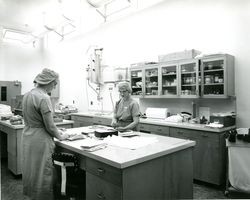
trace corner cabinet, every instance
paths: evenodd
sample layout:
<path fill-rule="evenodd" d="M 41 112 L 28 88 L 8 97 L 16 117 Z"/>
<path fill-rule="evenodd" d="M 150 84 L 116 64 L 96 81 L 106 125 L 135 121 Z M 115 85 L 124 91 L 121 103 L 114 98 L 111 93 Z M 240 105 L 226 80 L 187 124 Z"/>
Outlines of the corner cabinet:
<path fill-rule="evenodd" d="M 201 92 L 201 96 L 205 98 L 225 98 L 236 95 L 235 94 L 235 90 L 234 67 L 234 57 L 228 54 L 218 54 L 214 55 L 208 56 L 202 58 L 201 61 L 202 77 Z"/>

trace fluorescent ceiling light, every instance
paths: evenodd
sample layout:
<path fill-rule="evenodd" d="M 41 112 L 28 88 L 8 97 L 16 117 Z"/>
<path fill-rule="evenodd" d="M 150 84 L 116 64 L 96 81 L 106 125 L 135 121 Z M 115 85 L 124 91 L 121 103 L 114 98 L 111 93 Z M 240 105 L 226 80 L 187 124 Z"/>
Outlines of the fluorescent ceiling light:
<path fill-rule="evenodd" d="M 32 35 L 31 34 L 27 32 L 23 32 L 15 30 L 9 29 L 4 29 L 3 32 L 3 39 L 6 40 L 12 40 L 19 41 L 25 43 L 27 43 L 33 40 L 34 39 Z"/>
<path fill-rule="evenodd" d="M 87 0 L 88 3 L 92 6 L 96 8 L 102 7 L 103 6 L 115 0 Z"/>
<path fill-rule="evenodd" d="M 132 4 L 132 0 L 114 0 L 100 1 L 96 1 L 98 2 L 97 4 L 95 0 L 87 0 L 87 1 L 90 5 L 96 9 L 96 10 L 105 20 L 106 21 L 109 16 L 119 13 L 121 13 L 121 11 L 124 11 L 131 7 L 134 2 L 134 0 Z"/>

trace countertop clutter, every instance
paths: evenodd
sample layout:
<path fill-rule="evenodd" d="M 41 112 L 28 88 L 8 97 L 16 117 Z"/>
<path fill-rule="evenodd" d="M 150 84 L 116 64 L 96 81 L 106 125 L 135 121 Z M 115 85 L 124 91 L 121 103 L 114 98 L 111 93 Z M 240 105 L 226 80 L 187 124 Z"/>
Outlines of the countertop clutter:
<path fill-rule="evenodd" d="M 138 127 L 138 133 L 148 133 L 154 135 L 159 135 L 163 136 L 167 138 L 176 138 L 188 140 L 196 142 L 193 153 L 194 174 L 193 175 L 195 180 L 197 180 L 217 185 L 220 185 L 224 183 L 226 172 L 225 168 L 226 164 L 226 156 L 225 133 L 228 131 L 235 128 L 235 126 L 232 126 L 220 128 L 215 128 L 206 126 L 206 124 L 200 124 L 185 122 L 169 122 L 164 119 L 141 118 Z M 84 113 L 77 113 L 71 114 L 71 118 L 74 122 L 74 127 L 78 127 L 98 125 L 110 126 L 112 118 L 112 113 L 107 113 L 88 112 Z"/>
<path fill-rule="evenodd" d="M 173 127 L 179 128 L 183 128 L 190 129 L 206 131 L 217 132 L 223 132 L 235 128 L 235 125 L 227 127 L 223 127 L 219 128 L 215 127 L 210 127 L 205 124 L 192 123 L 186 122 L 172 122 L 165 120 L 168 118 L 164 119 L 148 118 L 140 118 L 140 123 L 147 124 L 157 125 Z M 75 113 L 71 115 L 74 116 L 82 116 L 95 118 L 112 119 L 112 114 L 109 113 L 105 114 L 107 113 L 88 112 L 83 112 L 79 113 Z"/>

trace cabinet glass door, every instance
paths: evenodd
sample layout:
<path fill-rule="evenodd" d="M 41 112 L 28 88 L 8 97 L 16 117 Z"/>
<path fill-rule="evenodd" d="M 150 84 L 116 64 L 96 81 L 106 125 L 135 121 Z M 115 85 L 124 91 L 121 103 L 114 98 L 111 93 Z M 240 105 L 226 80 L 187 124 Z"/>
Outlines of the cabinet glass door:
<path fill-rule="evenodd" d="M 145 95 L 158 95 L 158 66 L 154 68 L 151 68 L 145 69 Z"/>
<path fill-rule="evenodd" d="M 180 86 L 181 92 L 181 96 L 186 97 L 197 97 L 198 95 L 198 64 L 196 63 L 199 63 L 195 61 L 195 62 L 186 63 L 180 64 L 180 76 L 181 76 L 180 80 L 181 82 Z"/>
<path fill-rule="evenodd" d="M 142 74 L 143 74 L 142 70 L 134 70 L 132 71 L 131 72 L 131 83 L 132 91 L 131 95 L 138 96 L 142 96 L 143 92 L 142 91 L 142 84 L 143 86 L 142 80 L 143 82 L 142 78 Z"/>
<path fill-rule="evenodd" d="M 216 96 L 220 96 L 225 94 L 224 87 L 224 83 L 225 79 L 224 74 L 224 59 L 221 59 L 217 60 L 213 60 L 203 61 L 203 95 Z"/>
<path fill-rule="evenodd" d="M 178 89 L 177 91 L 178 86 L 177 75 L 177 65 L 170 65 L 168 66 L 162 66 L 161 71 L 162 85 L 161 92 L 162 90 L 162 95 L 167 96 L 171 96 L 175 95 L 175 97 L 178 93 Z"/>

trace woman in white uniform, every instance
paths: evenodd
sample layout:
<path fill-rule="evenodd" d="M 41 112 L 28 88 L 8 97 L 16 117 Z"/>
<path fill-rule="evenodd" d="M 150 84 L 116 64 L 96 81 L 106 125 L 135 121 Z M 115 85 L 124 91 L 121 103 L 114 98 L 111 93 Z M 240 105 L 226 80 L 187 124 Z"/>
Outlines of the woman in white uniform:
<path fill-rule="evenodd" d="M 121 99 L 117 102 L 115 106 L 114 113 L 112 121 L 111 126 L 115 127 L 118 131 L 135 130 L 137 129 L 137 126 L 139 122 L 140 111 L 138 102 L 133 99 L 130 95 L 132 91 L 129 83 L 127 82 L 122 82 L 118 84 L 118 87 Z"/>
<path fill-rule="evenodd" d="M 41 73 L 36 76 L 34 82 L 36 87 L 24 95 L 23 102 L 23 115 L 25 126 L 23 130 L 22 141 L 23 158 L 22 167 L 23 193 L 32 199 L 37 200 L 49 200 L 53 199 L 53 165 L 51 157 L 55 146 L 53 138 L 61 140 L 68 138 L 68 135 L 57 129 L 53 121 L 52 106 L 48 93 L 50 93 L 55 87 L 59 77 L 57 73 L 49 69 L 45 68 Z"/>

